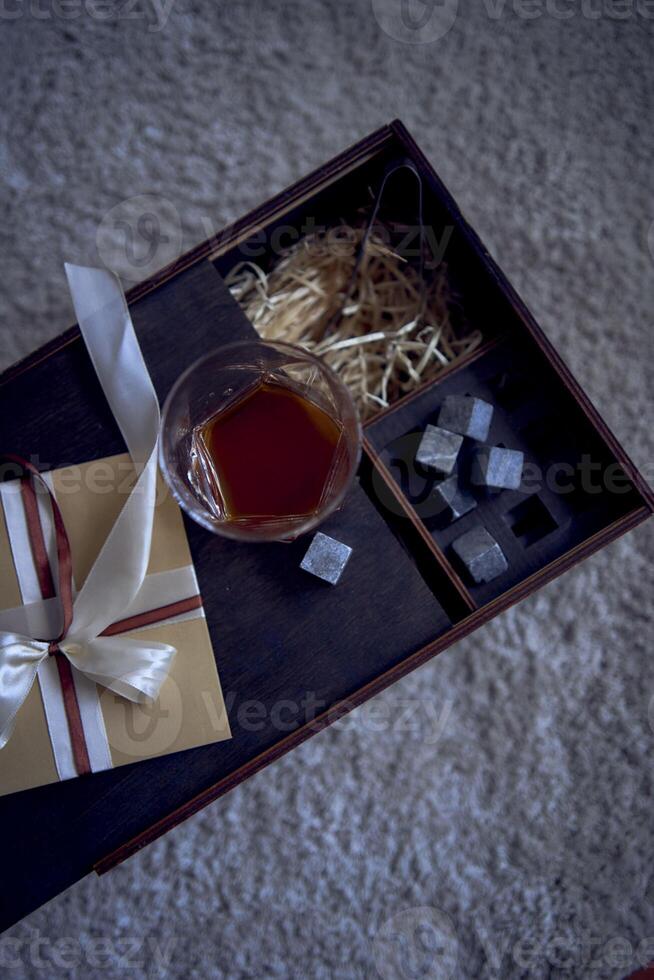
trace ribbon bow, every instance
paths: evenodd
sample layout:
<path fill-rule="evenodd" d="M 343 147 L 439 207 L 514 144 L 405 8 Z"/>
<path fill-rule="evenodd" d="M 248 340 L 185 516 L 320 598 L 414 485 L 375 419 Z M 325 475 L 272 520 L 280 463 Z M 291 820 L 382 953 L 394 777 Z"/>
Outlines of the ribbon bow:
<path fill-rule="evenodd" d="M 4 456 L 23 469 L 20 485 L 31 548 L 44 600 L 56 595 L 40 523 L 33 481 L 39 481 L 46 489 L 51 501 L 58 562 L 58 590 L 63 613 L 63 626 L 57 638 L 45 640 L 6 631 L 0 633 L 0 749 L 10 738 L 18 712 L 29 694 L 41 663 L 50 656 L 56 657 L 78 773 L 90 771 L 83 739 L 75 729 L 82 727 L 76 705 L 73 669 L 131 701 L 140 702 L 156 698 L 176 651 L 171 645 L 100 634 L 128 610 L 143 584 L 149 560 L 155 503 L 159 417 L 158 401 L 138 344 L 122 289 L 116 277 L 104 270 L 66 265 L 66 270 L 81 332 L 98 377 L 134 463 L 139 477 L 75 600 L 73 602 L 71 549 L 60 510 L 47 484 L 34 466 L 17 456 Z"/>

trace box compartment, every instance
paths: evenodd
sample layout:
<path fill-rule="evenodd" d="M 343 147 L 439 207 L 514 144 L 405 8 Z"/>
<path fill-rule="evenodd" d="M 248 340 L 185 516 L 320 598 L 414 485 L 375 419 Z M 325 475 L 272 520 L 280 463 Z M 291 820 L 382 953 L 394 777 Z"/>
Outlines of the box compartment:
<path fill-rule="evenodd" d="M 463 366 L 455 366 L 447 376 L 366 425 L 366 436 L 387 473 L 394 479 L 440 552 L 460 572 L 451 542 L 477 524 L 483 525 L 499 543 L 509 563 L 507 571 L 489 583 L 477 585 L 460 573 L 477 607 L 487 603 L 638 508 L 641 501 L 637 491 L 550 364 L 528 338 L 513 336 L 499 342 Z M 476 499 L 477 508 L 451 523 L 436 512 L 431 492 L 437 480 L 422 473 L 414 462 L 419 437 L 428 423 L 435 424 L 446 395 L 475 395 L 496 406 L 487 443 L 525 452 L 525 467 L 522 488 L 491 493 L 469 485 L 468 476 L 474 443 L 466 439 L 457 463 L 457 473 Z"/>

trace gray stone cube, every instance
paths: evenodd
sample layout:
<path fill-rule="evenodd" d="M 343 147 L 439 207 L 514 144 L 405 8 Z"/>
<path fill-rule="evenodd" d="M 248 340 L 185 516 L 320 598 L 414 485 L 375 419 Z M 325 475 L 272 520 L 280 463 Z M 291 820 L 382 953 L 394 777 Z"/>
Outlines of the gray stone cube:
<path fill-rule="evenodd" d="M 460 486 L 457 475 L 454 474 L 434 486 L 432 493 L 433 498 L 439 503 L 439 513 L 447 511 L 450 524 L 477 507 L 477 501 L 469 492 Z"/>
<path fill-rule="evenodd" d="M 303 570 L 333 585 L 337 584 L 352 553 L 352 548 L 321 532 L 317 532 L 314 537 L 300 565 Z"/>
<path fill-rule="evenodd" d="M 467 395 L 451 395 L 446 397 L 440 411 L 438 420 L 439 426 L 449 430 L 479 441 L 483 441 L 487 438 L 493 414 L 493 406 L 479 398 Z"/>
<path fill-rule="evenodd" d="M 486 447 L 477 449 L 472 459 L 471 478 L 473 484 L 491 489 L 517 489 L 521 486 L 524 459 L 524 455 L 521 451 L 508 449 L 501 447 Z"/>
<path fill-rule="evenodd" d="M 489 582 L 507 570 L 508 564 L 505 556 L 500 546 L 484 526 L 479 525 L 468 531 L 452 542 L 452 548 L 475 583 L 480 584 Z"/>
<path fill-rule="evenodd" d="M 416 457 L 416 462 L 435 473 L 448 476 L 454 468 L 463 440 L 462 436 L 452 432 L 433 425 L 427 425 L 420 442 Z"/>

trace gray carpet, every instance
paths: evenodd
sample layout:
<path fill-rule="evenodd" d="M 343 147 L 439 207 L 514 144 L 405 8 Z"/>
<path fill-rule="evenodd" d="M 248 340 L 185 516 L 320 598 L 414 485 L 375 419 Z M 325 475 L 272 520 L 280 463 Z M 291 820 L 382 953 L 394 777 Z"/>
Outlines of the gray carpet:
<path fill-rule="evenodd" d="M 176 248 L 177 214 L 186 248 L 395 115 L 404 119 L 561 353 L 639 465 L 653 478 L 651 313 L 654 303 L 654 202 L 651 196 L 654 11 L 649 3 L 464 1 L 438 6 L 424 28 L 409 30 L 383 0 L 202 3 L 174 0 L 166 25 L 154 32 L 152 0 L 115 5 L 121 16 L 43 17 L 52 6 L 6 1 L 0 15 L 3 282 L 0 297 L 2 360 L 6 365 L 73 322 L 61 264 L 66 259 L 98 262 L 118 247 L 102 220 L 119 202 L 141 194 L 157 195 L 163 228 Z M 378 698 L 393 711 L 412 699 L 414 727 L 404 732 L 362 709 L 101 879 L 90 876 L 0 938 L 0 969 L 4 977 L 294 977 L 620 978 L 654 954 L 652 760 L 654 709 L 651 661 L 652 526 L 634 531 Z"/>

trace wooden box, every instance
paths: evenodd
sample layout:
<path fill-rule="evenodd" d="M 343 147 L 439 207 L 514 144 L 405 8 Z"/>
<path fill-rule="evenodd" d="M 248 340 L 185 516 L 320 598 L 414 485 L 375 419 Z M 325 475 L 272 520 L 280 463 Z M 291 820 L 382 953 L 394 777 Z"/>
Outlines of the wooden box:
<path fill-rule="evenodd" d="M 364 451 L 359 478 L 342 509 L 324 528 L 353 547 L 356 558 L 335 590 L 312 579 L 298 568 L 307 543 L 249 546 L 215 537 L 186 521 L 234 739 L 202 748 L 0 799 L 0 824 L 6 844 L 2 856 L 5 885 L 0 903 L 0 927 L 5 927 L 94 868 L 103 872 L 516 601 L 648 517 L 654 508 L 654 496 L 483 246 L 401 122 L 384 127 L 128 293 L 134 323 L 159 396 L 162 400 L 181 370 L 213 346 L 255 333 L 220 278 L 243 256 L 264 261 L 283 234 L 288 239 L 311 220 L 326 225 L 366 204 L 390 161 L 410 158 L 424 178 L 426 219 L 435 230 L 452 229 L 447 248 L 448 270 L 463 298 L 467 317 L 484 331 L 484 345 L 366 423 Z M 0 382 L 0 442 L 4 450 L 38 455 L 41 468 L 51 468 L 121 452 L 124 448 L 75 327 L 2 375 Z M 531 492 L 507 491 L 481 502 L 474 514 L 446 527 L 434 519 L 406 478 L 406 459 L 425 424 L 435 419 L 444 397 L 451 393 L 475 393 L 500 406 L 507 444 L 520 449 L 544 478 Z M 509 560 L 509 571 L 489 584 L 473 586 L 453 560 L 451 540 L 473 522 L 482 522 L 500 543 Z M 400 194 L 391 203 L 401 221 L 409 200 Z M 560 493 L 561 473 L 566 474 L 568 490 Z"/>

